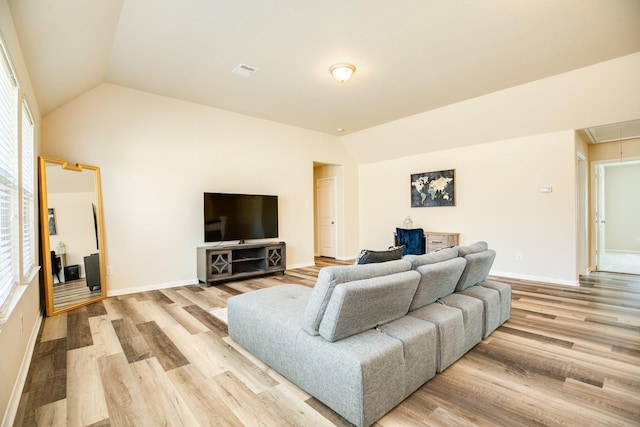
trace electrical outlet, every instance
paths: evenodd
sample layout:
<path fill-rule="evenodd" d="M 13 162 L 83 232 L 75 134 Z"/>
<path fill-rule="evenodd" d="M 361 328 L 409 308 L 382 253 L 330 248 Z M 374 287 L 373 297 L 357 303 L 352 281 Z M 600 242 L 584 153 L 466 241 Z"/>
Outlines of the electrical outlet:
<path fill-rule="evenodd" d="M 109 276 L 112 275 L 112 266 L 107 266 L 106 270 L 106 274 Z"/>
<path fill-rule="evenodd" d="M 523 254 L 521 253 L 516 253 L 516 260 L 518 261 L 522 261 L 523 259 Z"/>

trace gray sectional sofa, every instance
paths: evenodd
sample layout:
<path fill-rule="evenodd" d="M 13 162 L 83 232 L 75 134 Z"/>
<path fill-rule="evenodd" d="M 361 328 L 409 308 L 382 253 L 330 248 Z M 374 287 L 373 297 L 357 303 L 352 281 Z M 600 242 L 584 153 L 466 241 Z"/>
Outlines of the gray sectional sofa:
<path fill-rule="evenodd" d="M 299 285 L 283 285 L 234 296 L 228 300 L 228 330 L 231 338 L 275 370 L 357 426 L 369 426 L 401 402 L 423 384 L 451 365 L 508 319 L 511 307 L 511 288 L 507 284 L 486 280 L 495 256 L 484 241 L 468 246 L 450 248 L 423 255 L 407 255 L 403 259 L 363 265 L 325 267 L 320 272 L 314 289 Z"/>

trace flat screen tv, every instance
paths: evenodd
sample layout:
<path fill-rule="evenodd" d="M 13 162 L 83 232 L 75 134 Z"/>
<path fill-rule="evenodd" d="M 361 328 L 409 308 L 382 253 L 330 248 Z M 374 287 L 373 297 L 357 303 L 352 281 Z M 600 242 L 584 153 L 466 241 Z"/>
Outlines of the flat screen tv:
<path fill-rule="evenodd" d="M 278 237 L 278 197 L 270 195 L 233 194 L 227 193 L 204 193 L 204 242 L 237 241 L 242 244 L 245 240 L 252 239 L 274 238 Z"/>

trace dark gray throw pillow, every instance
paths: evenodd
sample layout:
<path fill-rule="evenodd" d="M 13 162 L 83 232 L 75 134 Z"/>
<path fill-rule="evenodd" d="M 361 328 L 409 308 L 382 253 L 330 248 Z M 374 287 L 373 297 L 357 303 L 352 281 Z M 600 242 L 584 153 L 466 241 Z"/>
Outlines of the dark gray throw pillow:
<path fill-rule="evenodd" d="M 402 254 L 404 249 L 404 245 L 400 246 L 394 247 L 384 251 L 376 251 L 365 249 L 361 251 L 356 260 L 356 264 L 360 264 L 377 263 L 389 261 L 402 259 Z"/>

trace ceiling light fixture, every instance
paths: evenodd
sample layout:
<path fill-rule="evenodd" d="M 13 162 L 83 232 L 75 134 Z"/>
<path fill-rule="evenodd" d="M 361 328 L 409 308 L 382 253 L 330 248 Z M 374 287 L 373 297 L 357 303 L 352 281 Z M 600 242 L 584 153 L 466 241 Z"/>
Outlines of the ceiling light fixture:
<path fill-rule="evenodd" d="M 337 64 L 332 66 L 329 70 L 333 77 L 338 81 L 342 83 L 350 79 L 356 69 L 355 66 L 347 63 Z"/>

